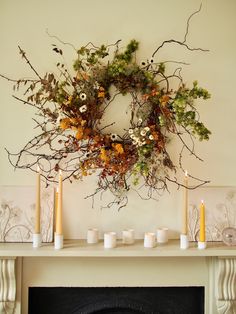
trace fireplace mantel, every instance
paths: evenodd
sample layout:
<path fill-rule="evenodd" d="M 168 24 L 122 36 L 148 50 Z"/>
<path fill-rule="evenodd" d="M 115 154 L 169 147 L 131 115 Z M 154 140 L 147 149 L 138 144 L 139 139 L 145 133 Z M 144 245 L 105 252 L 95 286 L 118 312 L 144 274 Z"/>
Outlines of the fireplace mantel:
<path fill-rule="evenodd" d="M 44 244 L 40 249 L 33 249 L 31 243 L 0 243 L 0 274 L 2 279 L 0 283 L 0 301 L 2 313 L 7 314 L 27 314 L 27 291 L 30 286 L 130 286 L 192 286 L 204 285 L 206 295 L 205 310 L 206 314 L 231 314 L 236 313 L 236 248 L 226 246 L 221 243 L 208 243 L 207 250 L 198 250 L 195 243 L 191 243 L 190 248 L 186 250 L 179 250 L 179 241 L 171 240 L 168 244 L 151 249 L 144 249 L 142 240 L 137 240 L 134 245 L 124 246 L 119 241 L 116 249 L 104 249 L 102 241 L 95 245 L 89 245 L 83 240 L 67 240 L 64 244 L 64 250 L 55 250 L 53 244 Z"/>
<path fill-rule="evenodd" d="M 123 245 L 121 241 L 120 241 L 115 249 L 104 249 L 103 244 L 101 241 L 97 244 L 87 244 L 85 240 L 66 240 L 64 243 L 64 248 L 60 250 L 55 250 L 53 244 L 49 243 L 45 243 L 39 249 L 33 249 L 31 243 L 0 243 L 0 256 L 5 257 L 219 257 L 217 256 L 226 257 L 236 257 L 236 251 L 234 247 L 229 247 L 219 242 L 215 242 L 207 243 L 207 248 L 204 250 L 199 250 L 196 245 L 196 243 L 191 243 L 189 249 L 185 250 L 179 249 L 179 240 L 170 240 L 167 245 L 158 245 L 154 248 L 151 249 L 143 247 L 143 240 L 136 240 L 135 244 L 131 245 Z"/>

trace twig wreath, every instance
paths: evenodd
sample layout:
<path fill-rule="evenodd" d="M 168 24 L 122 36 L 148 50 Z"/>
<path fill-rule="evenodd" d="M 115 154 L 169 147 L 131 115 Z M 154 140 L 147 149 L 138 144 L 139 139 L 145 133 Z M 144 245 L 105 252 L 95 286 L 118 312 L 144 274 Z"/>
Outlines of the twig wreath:
<path fill-rule="evenodd" d="M 184 148 L 192 155 L 199 159 L 194 150 L 194 143 L 190 147 L 183 136 L 187 134 L 191 139 L 208 140 L 210 132 L 200 120 L 194 101 L 199 98 L 208 99 L 210 96 L 207 90 L 199 87 L 196 80 L 191 87 L 187 87 L 183 81 L 181 74 L 181 66 L 184 62 L 178 62 L 178 67 L 170 76 L 165 73 L 166 64 L 171 61 L 160 62 L 155 60 L 157 53 L 166 44 L 177 44 L 191 51 L 208 51 L 203 49 L 190 47 L 187 43 L 187 36 L 191 19 L 201 8 L 190 16 L 187 22 L 186 31 L 182 41 L 172 39 L 164 41 L 153 53 L 151 59 L 147 62 L 137 62 L 136 55 L 139 45 L 138 41 L 132 39 L 125 49 L 120 48 L 120 40 L 114 44 L 97 47 L 91 42 L 77 50 L 73 45 L 63 42 L 53 35 L 61 44 L 70 45 L 76 52 L 76 59 L 74 63 L 74 74 L 70 73 L 64 62 L 58 62 L 57 67 L 59 74 L 48 73 L 41 75 L 32 64 L 23 50 L 19 47 L 20 54 L 35 74 L 35 79 L 22 79 L 16 80 L 0 75 L 14 84 L 14 91 L 24 88 L 24 97 L 12 96 L 17 100 L 36 109 L 36 116 L 34 120 L 41 133 L 34 137 L 16 154 L 7 151 L 10 163 L 16 168 L 36 170 L 38 165 L 47 184 L 51 182 L 56 182 L 59 169 L 63 170 L 64 179 L 72 181 L 95 173 L 98 177 L 97 188 L 91 196 L 103 191 L 110 190 L 115 196 L 115 201 L 110 204 L 119 203 L 121 208 L 126 205 L 127 196 L 124 192 L 133 187 L 147 186 L 147 198 L 152 198 L 154 190 L 158 193 L 168 188 L 168 182 L 175 182 L 178 186 L 182 185 L 176 178 L 172 178 L 170 173 L 175 172 L 177 167 L 170 158 L 167 149 L 167 143 L 170 136 L 175 135 L 182 143 L 183 147 L 179 155 L 179 168 L 183 170 L 182 163 L 182 155 Z M 122 135 L 106 133 L 106 129 L 110 124 L 102 128 L 100 122 L 107 108 L 119 94 L 123 95 L 130 94 L 132 98 L 130 105 L 130 126 Z M 54 44 L 52 50 L 63 57 L 63 50 Z M 174 91 L 171 86 L 174 79 L 178 84 L 178 88 Z M 206 183 L 206 181 L 195 178 L 199 182 L 195 187 Z M 110 94 L 111 86 L 116 88 L 115 94 Z"/>

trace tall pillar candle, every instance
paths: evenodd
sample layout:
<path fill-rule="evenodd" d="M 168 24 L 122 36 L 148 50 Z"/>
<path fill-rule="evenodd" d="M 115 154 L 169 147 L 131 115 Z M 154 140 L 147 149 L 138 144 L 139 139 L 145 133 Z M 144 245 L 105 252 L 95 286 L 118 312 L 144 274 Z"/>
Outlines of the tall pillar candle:
<path fill-rule="evenodd" d="M 41 180 L 40 171 L 39 167 L 37 167 L 37 171 L 36 186 L 36 201 L 35 218 L 35 234 L 40 234 L 40 219 L 41 203 L 40 199 L 41 189 Z"/>
<path fill-rule="evenodd" d="M 62 177 L 62 173 L 60 169 L 59 175 L 58 192 L 58 201 L 56 213 L 56 234 L 58 235 L 62 235 L 62 209 L 63 195 L 62 197 L 63 190 Z"/>

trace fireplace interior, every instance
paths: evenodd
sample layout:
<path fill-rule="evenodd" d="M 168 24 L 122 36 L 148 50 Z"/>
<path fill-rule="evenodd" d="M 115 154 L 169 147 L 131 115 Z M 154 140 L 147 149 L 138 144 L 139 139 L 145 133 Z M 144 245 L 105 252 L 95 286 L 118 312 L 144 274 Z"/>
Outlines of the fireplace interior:
<path fill-rule="evenodd" d="M 29 314 L 87 314 L 124 313 L 129 314 L 133 313 L 142 314 L 204 314 L 204 287 L 113 287 L 115 288 L 108 287 L 98 288 L 90 287 L 86 288 L 76 287 L 71 288 L 65 287 L 29 287 Z"/>

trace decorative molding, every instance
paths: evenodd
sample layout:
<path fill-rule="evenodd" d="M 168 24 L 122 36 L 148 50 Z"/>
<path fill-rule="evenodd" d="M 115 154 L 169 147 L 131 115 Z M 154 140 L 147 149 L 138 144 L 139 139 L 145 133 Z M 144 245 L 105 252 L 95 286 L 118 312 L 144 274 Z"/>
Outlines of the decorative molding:
<path fill-rule="evenodd" d="M 223 314 L 236 314 L 236 258 L 227 258 L 219 257 L 218 260 L 218 275 L 216 284 L 217 290 L 217 305 L 218 313 Z"/>
<path fill-rule="evenodd" d="M 16 285 L 15 266 L 15 258 L 13 258 L 7 259 L 9 258 L 2 259 L 1 257 L 0 262 L 0 313 L 5 314 L 13 314 L 14 312 L 16 297 Z"/>

